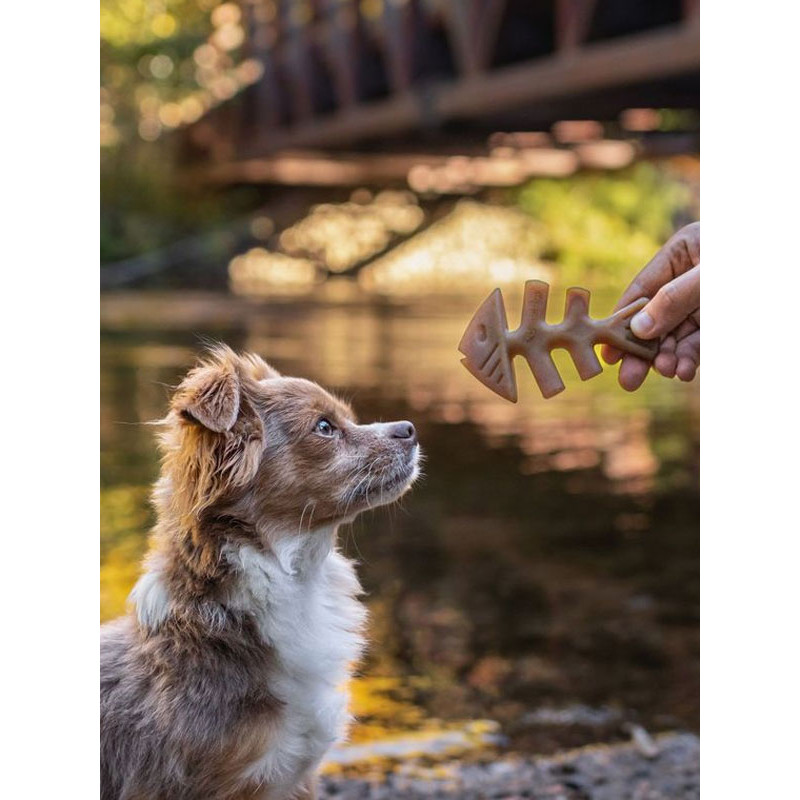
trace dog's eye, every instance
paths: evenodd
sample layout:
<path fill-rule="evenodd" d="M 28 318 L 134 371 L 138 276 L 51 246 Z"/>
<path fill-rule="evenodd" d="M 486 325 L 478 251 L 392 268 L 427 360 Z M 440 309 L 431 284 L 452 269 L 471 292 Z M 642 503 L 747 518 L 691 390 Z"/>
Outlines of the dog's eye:
<path fill-rule="evenodd" d="M 336 428 L 327 418 L 320 418 L 316 424 L 314 431 L 324 436 L 332 436 L 336 433 Z"/>

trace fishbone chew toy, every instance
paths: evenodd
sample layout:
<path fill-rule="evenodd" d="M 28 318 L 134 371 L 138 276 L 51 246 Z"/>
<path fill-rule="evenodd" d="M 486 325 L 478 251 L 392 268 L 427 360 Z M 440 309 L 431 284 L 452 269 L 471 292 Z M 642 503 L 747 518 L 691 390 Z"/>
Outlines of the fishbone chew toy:
<path fill-rule="evenodd" d="M 580 288 L 569 288 L 566 293 L 565 315 L 562 322 L 554 325 L 545 322 L 549 285 L 539 279 L 525 282 L 523 309 L 519 328 L 509 332 L 505 308 L 500 290 L 496 288 L 477 310 L 460 341 L 458 349 L 464 356 L 461 363 L 481 382 L 505 399 L 516 403 L 518 395 L 512 360 L 515 355 L 524 355 L 543 396 L 549 398 L 561 392 L 565 387 L 549 352 L 556 348 L 564 348 L 569 352 L 583 381 L 602 373 L 602 367 L 593 349 L 595 344 L 608 344 L 649 361 L 654 359 L 659 347 L 658 340 L 645 341 L 636 337 L 630 329 L 630 319 L 647 304 L 648 298 L 640 298 L 606 319 L 593 319 L 588 315 L 590 291 Z"/>

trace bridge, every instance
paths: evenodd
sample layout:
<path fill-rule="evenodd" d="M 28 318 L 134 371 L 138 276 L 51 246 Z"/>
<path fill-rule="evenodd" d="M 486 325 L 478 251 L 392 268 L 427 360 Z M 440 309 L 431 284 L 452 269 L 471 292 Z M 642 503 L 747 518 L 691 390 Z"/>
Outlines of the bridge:
<path fill-rule="evenodd" d="M 615 120 L 623 109 L 637 105 L 699 107 L 699 0 L 368 0 L 243 0 L 240 5 L 245 35 L 243 54 L 261 64 L 260 79 L 234 98 L 218 106 L 185 133 L 184 151 L 193 163 L 211 164 L 215 180 L 245 180 L 241 164 L 286 151 L 356 149 L 361 153 L 403 151 L 423 140 L 427 149 L 486 141 L 489 132 L 507 130 L 545 130 L 559 119 Z"/>

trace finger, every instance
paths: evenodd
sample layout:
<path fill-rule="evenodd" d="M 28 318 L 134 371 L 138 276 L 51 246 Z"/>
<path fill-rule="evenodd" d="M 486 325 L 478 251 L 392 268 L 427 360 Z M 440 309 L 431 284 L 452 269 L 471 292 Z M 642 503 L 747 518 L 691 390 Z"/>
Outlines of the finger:
<path fill-rule="evenodd" d="M 699 223 L 694 223 L 683 228 L 673 235 L 637 275 L 616 304 L 615 311 L 642 297 L 652 298 L 661 287 L 698 264 L 700 259 L 699 238 Z"/>
<path fill-rule="evenodd" d="M 601 356 L 606 363 L 610 365 L 616 364 L 622 356 L 622 351 L 610 345 L 603 345 L 601 348 Z"/>
<path fill-rule="evenodd" d="M 661 287 L 652 299 L 631 321 L 631 329 L 636 336 L 645 339 L 652 339 L 669 332 L 678 327 L 693 312 L 699 308 L 700 300 L 700 264 Z"/>
<path fill-rule="evenodd" d="M 700 331 L 698 330 L 686 337 L 678 343 L 676 350 L 676 354 L 678 358 L 676 373 L 679 378 L 684 381 L 689 381 L 693 379 L 700 362 Z"/>
<path fill-rule="evenodd" d="M 653 365 L 658 373 L 667 378 L 672 378 L 675 376 L 678 359 L 674 352 L 662 352 L 657 355 Z"/>
<path fill-rule="evenodd" d="M 698 325 L 694 319 L 695 315 L 693 315 L 682 322 L 674 332 L 674 337 L 678 343 L 690 335 L 698 331 Z"/>
<path fill-rule="evenodd" d="M 676 370 L 676 375 L 681 381 L 688 382 L 694 379 L 698 366 L 690 357 L 684 357 L 679 359 Z"/>
<path fill-rule="evenodd" d="M 625 355 L 620 366 L 618 379 L 621 386 L 626 390 L 632 392 L 639 388 L 645 380 L 650 367 L 649 362 L 634 356 L 629 355 Z"/>
<path fill-rule="evenodd" d="M 677 340 L 675 335 L 669 334 L 662 340 L 659 346 L 659 353 L 674 353 L 677 345 Z"/>
<path fill-rule="evenodd" d="M 671 334 L 665 337 L 661 342 L 659 346 L 659 351 L 653 363 L 654 369 L 665 377 L 672 378 L 675 374 L 675 369 L 677 362 L 677 358 L 675 354 L 677 343 L 675 336 Z"/>
<path fill-rule="evenodd" d="M 690 358 L 698 367 L 700 363 L 700 331 L 698 330 L 678 342 L 676 349 L 676 354 L 680 360 L 682 358 Z"/>

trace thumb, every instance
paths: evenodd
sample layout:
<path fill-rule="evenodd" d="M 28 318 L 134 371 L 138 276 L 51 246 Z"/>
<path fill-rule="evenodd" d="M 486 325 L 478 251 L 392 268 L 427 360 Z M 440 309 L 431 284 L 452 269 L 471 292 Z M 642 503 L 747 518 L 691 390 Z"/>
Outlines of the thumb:
<path fill-rule="evenodd" d="M 663 335 L 673 330 L 691 314 L 699 308 L 700 302 L 700 264 L 680 275 L 661 287 L 651 301 L 631 319 L 631 330 L 637 336 L 644 339 L 652 339 Z"/>

